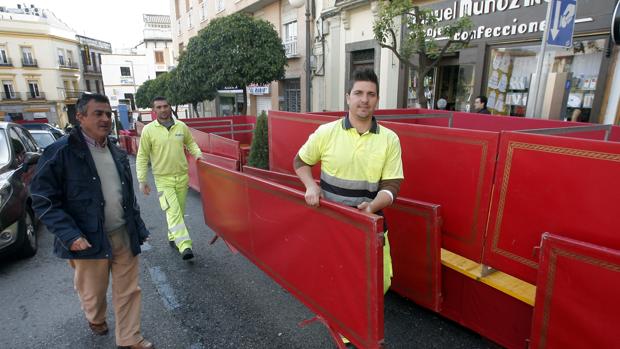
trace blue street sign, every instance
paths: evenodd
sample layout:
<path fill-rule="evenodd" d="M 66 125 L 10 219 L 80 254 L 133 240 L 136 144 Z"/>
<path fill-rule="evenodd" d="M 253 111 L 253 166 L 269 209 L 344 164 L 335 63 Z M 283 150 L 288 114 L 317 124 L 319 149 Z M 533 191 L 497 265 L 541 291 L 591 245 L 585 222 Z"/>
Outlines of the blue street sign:
<path fill-rule="evenodd" d="M 572 46 L 572 41 L 577 7 L 576 0 L 549 0 L 551 8 L 548 25 L 549 27 L 547 41 L 547 45 L 559 46 L 568 48 Z"/>
<path fill-rule="evenodd" d="M 118 107 L 119 118 L 121 123 L 123 127 L 123 129 L 128 130 L 129 128 L 128 108 L 128 106 L 124 104 L 119 104 Z"/>

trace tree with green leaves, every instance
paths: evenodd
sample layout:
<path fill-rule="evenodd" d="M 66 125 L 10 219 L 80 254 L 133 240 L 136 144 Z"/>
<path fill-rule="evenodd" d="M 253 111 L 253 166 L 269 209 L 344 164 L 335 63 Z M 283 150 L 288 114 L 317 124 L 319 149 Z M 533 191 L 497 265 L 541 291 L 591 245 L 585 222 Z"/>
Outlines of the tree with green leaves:
<path fill-rule="evenodd" d="M 247 108 L 247 92 L 246 87 L 251 84 L 266 84 L 284 77 L 286 61 L 285 51 L 281 39 L 272 24 L 264 20 L 257 19 L 242 13 L 236 13 L 231 15 L 214 19 L 194 37 L 190 40 L 186 51 L 181 55 L 178 68 L 178 73 L 180 80 L 189 90 L 199 94 L 207 91 L 215 97 L 214 91 L 227 87 L 236 87 L 243 89 L 244 99 L 244 115 Z"/>
<path fill-rule="evenodd" d="M 248 160 L 248 165 L 254 167 L 265 169 L 269 169 L 269 157 L 268 134 L 268 125 L 266 113 L 263 110 L 257 118 L 252 140 L 250 152 Z"/>
<path fill-rule="evenodd" d="M 135 97 L 135 102 L 137 107 L 145 109 L 146 108 L 150 108 L 152 97 L 153 99 L 151 86 L 154 84 L 155 80 L 147 80 L 137 89 Z"/>
<path fill-rule="evenodd" d="M 205 66 L 209 64 L 203 61 L 200 51 L 199 35 L 190 39 L 187 49 L 181 53 L 178 66 L 173 71 L 173 75 L 170 81 L 170 91 L 173 98 L 177 104 L 191 104 L 196 115 L 198 115 L 197 104 L 205 100 L 213 100 L 217 95 L 217 89 L 211 80 L 209 80 Z"/>
<path fill-rule="evenodd" d="M 427 100 L 424 94 L 424 77 L 435 68 L 444 55 L 462 48 L 468 44 L 470 36 L 465 40 L 461 40 L 457 33 L 470 30 L 474 26 L 469 18 L 463 17 L 452 23 L 439 22 L 432 9 L 424 8 L 410 0 L 381 0 L 378 17 L 375 22 L 373 28 L 375 38 L 381 47 L 386 48 L 393 52 L 402 64 L 414 71 L 417 78 L 416 92 L 421 108 L 427 108 Z M 435 39 L 426 37 L 427 32 L 437 32 L 440 36 L 448 38 L 441 45 Z M 398 39 L 403 29 L 402 42 Z M 416 55 L 418 59 L 417 64 L 413 61 Z"/>

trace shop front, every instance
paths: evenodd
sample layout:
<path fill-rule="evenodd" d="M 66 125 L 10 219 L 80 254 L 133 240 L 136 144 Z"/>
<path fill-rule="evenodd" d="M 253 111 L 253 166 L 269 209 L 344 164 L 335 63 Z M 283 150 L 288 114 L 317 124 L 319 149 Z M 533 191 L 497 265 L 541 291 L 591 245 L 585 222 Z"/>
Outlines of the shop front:
<path fill-rule="evenodd" d="M 224 116 L 241 115 L 243 110 L 244 102 L 243 90 L 236 88 L 228 88 L 226 89 L 218 90 L 217 104 L 218 116 Z"/>
<path fill-rule="evenodd" d="M 427 6 L 437 11 L 438 20 L 446 23 L 468 15 L 474 24 L 470 31 L 456 34 L 455 39 L 470 39 L 469 46 L 442 58 L 437 67 L 423 79 L 426 96 L 429 100 L 429 107 L 437 108 L 437 100 L 446 99 L 446 109 L 460 111 L 473 111 L 473 101 L 479 95 L 485 95 L 488 99 L 487 107 L 494 114 L 500 115 L 544 117 L 553 119 L 598 122 L 600 109 L 606 94 L 605 86 L 611 59 L 610 26 L 615 0 L 579 1 L 575 12 L 563 14 L 566 20 L 570 15 L 575 17 L 575 28 L 571 48 L 548 46 L 544 56 L 540 97 L 543 101 L 534 109 L 534 93 L 538 90 L 536 71 L 538 57 L 541 53 L 541 39 L 544 31 L 547 2 L 540 0 L 483 0 L 477 1 L 466 0 L 462 1 L 442 1 Z M 415 86 L 418 82 L 411 73 L 406 91 L 408 108 L 416 106 Z M 429 31 L 427 37 L 435 39 L 441 46 L 446 40 L 440 33 Z"/>

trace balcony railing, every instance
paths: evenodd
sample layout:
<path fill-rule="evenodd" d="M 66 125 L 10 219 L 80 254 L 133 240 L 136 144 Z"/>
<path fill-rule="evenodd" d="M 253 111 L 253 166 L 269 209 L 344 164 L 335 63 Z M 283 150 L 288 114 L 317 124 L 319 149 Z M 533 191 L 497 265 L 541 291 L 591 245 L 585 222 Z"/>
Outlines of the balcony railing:
<path fill-rule="evenodd" d="M 79 67 L 77 63 L 76 62 L 72 62 L 59 60 L 59 66 L 62 68 L 74 69 L 78 69 Z"/>
<path fill-rule="evenodd" d="M 45 93 L 43 92 L 39 92 L 35 94 L 32 91 L 27 93 L 27 96 L 29 100 L 45 100 Z"/>
<path fill-rule="evenodd" d="M 0 95 L 0 99 L 3 101 L 17 101 L 22 99 L 22 94 L 18 92 L 7 93 L 5 92 L 1 92 Z"/>
<path fill-rule="evenodd" d="M 67 89 L 59 87 L 57 88 L 59 96 L 62 99 L 76 99 L 80 97 L 82 93 L 87 92 L 87 91 L 76 90 L 72 89 Z"/>
<path fill-rule="evenodd" d="M 25 67 L 38 67 L 38 63 L 36 59 L 30 59 L 22 58 L 22 66 Z"/>
<path fill-rule="evenodd" d="M 91 66 L 85 65 L 84 71 L 87 73 L 101 73 L 101 70 L 99 66 Z"/>
<path fill-rule="evenodd" d="M 10 58 L 8 58 L 5 60 L 0 59 L 0 66 L 13 66 L 12 61 Z"/>
<path fill-rule="evenodd" d="M 285 49 L 285 53 L 286 57 L 293 57 L 298 56 L 297 45 L 297 38 L 289 38 L 289 40 L 283 42 L 284 47 Z"/>

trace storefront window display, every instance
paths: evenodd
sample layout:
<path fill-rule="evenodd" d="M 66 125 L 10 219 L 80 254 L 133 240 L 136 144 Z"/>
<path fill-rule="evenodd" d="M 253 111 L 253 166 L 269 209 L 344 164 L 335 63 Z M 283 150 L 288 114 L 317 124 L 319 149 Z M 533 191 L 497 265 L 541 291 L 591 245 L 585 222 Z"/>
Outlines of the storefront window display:
<path fill-rule="evenodd" d="M 538 46 L 525 46 L 527 47 L 509 48 L 497 48 L 492 50 L 490 58 L 490 65 L 488 71 L 488 75 L 486 93 L 488 100 L 487 107 L 493 114 L 502 115 L 525 116 L 528 97 L 528 93 L 532 76 L 535 72 L 537 60 Z"/>
<path fill-rule="evenodd" d="M 556 52 L 553 68 L 553 72 L 565 72 L 569 73 L 570 79 L 568 84 L 569 90 L 566 104 L 566 108 L 563 118 L 574 121 L 589 121 L 595 97 L 595 93 L 598 83 L 598 78 L 606 43 L 604 39 L 599 40 L 575 41 L 572 49 L 569 49 Z"/>
<path fill-rule="evenodd" d="M 504 48 L 495 48 L 491 50 L 486 88 L 486 95 L 488 99 L 487 107 L 494 114 L 500 115 L 525 116 L 528 105 L 530 87 L 537 63 L 537 56 L 540 46 L 531 46 Z M 553 49 L 551 73 L 567 73 L 566 89 L 565 93 L 566 107 L 557 118 L 579 121 L 587 121 L 594 101 L 596 87 L 605 45 L 605 39 L 575 41 L 572 48 L 566 49 Z"/>
<path fill-rule="evenodd" d="M 417 76 L 417 70 L 412 69 L 409 78 L 407 100 L 407 108 L 420 108 L 419 100 L 416 93 L 417 84 L 419 83 Z M 429 109 L 433 109 L 434 104 L 435 92 L 434 94 L 435 86 L 435 81 L 436 69 L 434 69 L 425 76 L 424 81 L 424 93 L 427 100 L 428 106 Z"/>

